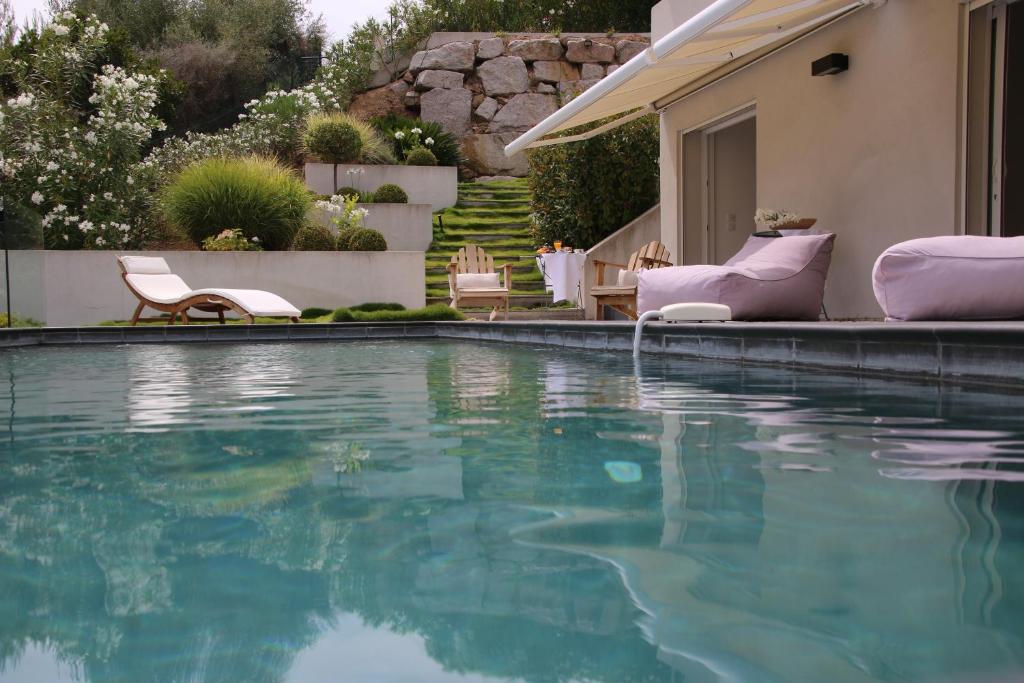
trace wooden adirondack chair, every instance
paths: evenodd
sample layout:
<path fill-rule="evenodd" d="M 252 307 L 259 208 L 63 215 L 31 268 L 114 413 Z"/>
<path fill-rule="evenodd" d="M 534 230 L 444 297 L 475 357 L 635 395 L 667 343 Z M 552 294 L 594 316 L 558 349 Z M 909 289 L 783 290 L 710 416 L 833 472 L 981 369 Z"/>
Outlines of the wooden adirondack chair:
<path fill-rule="evenodd" d="M 451 306 L 457 309 L 461 306 L 494 306 L 489 318 L 492 322 L 497 316 L 499 307 L 504 307 L 504 318 L 508 319 L 511 286 L 512 264 L 503 265 L 504 279 L 502 283 L 498 282 L 493 259 L 481 248 L 475 245 L 467 245 L 451 258 L 448 268 L 450 289 L 452 297 Z M 459 285 L 459 274 L 494 275 L 494 281 L 486 284 Z"/>
<path fill-rule="evenodd" d="M 652 241 L 642 247 L 631 255 L 626 265 L 612 263 L 599 260 L 594 261 L 596 272 L 595 286 L 591 288 L 590 294 L 596 299 L 597 307 L 596 319 L 604 320 L 604 306 L 608 306 L 633 320 L 637 320 L 637 286 L 634 278 L 626 277 L 627 281 L 623 281 L 622 275 L 615 283 L 605 284 L 605 268 L 609 266 L 620 269 L 620 272 L 640 273 L 641 270 L 671 266 L 669 251 L 659 241 Z"/>

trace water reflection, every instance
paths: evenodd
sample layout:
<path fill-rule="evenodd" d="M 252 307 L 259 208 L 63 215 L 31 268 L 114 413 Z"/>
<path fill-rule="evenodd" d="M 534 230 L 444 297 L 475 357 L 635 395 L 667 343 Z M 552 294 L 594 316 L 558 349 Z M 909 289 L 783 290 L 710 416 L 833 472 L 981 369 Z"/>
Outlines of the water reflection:
<path fill-rule="evenodd" d="M 11 376 L 12 439 L 0 446 L 0 680 L 135 681 L 452 680 L 623 681 L 925 680 L 1022 669 L 1024 621 L 1024 504 L 1012 477 L 1022 470 L 1021 398 L 694 363 L 645 361 L 638 380 L 627 360 L 498 345 L 425 344 L 169 347 L 15 352 L 0 356 L 1 376 Z"/>

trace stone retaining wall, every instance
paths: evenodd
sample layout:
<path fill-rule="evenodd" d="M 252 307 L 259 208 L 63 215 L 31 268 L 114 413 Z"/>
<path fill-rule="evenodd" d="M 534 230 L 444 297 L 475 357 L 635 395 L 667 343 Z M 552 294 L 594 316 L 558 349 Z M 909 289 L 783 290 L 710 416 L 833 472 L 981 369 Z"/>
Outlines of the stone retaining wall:
<path fill-rule="evenodd" d="M 501 37 L 488 34 L 449 35 L 450 40 L 428 40 L 428 48 L 413 55 L 402 79 L 357 96 L 349 110 L 363 117 L 392 111 L 408 113 L 439 124 L 463 140 L 467 175 L 526 175 L 529 169 L 523 153 L 508 159 L 504 153 L 504 146 L 649 46 L 649 36 L 637 34 L 604 36 L 582 35 L 532 35 Z"/>

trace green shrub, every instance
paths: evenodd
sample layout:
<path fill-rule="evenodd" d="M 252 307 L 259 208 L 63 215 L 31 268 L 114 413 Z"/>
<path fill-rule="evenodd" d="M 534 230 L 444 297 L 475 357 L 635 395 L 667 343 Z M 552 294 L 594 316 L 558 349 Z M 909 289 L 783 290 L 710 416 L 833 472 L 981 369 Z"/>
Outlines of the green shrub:
<path fill-rule="evenodd" d="M 459 139 L 443 129 L 439 123 L 401 116 L 392 113 L 385 116 L 376 117 L 371 120 L 372 124 L 393 147 L 394 154 L 397 159 L 404 161 L 408 152 L 417 147 L 426 147 L 436 155 L 438 165 L 449 166 L 460 166 L 464 161 Z M 401 136 L 395 135 L 401 131 Z"/>
<path fill-rule="evenodd" d="M 351 307 L 348 310 L 365 312 L 386 311 L 403 311 L 407 309 L 402 305 L 397 303 L 382 303 L 370 302 Z"/>
<path fill-rule="evenodd" d="M 356 233 L 364 228 L 358 227 L 340 228 L 337 236 L 335 248 L 340 251 L 352 251 L 351 244 L 352 239 Z"/>
<path fill-rule="evenodd" d="M 316 114 L 307 118 L 304 139 L 306 152 L 318 156 L 325 163 L 394 163 L 396 159 L 392 151 L 390 142 L 386 141 L 374 127 L 348 114 L 336 111 L 328 113 Z"/>
<path fill-rule="evenodd" d="M 309 307 L 302 310 L 300 314 L 300 319 L 315 319 L 332 313 L 333 310 L 319 307 Z"/>
<path fill-rule="evenodd" d="M 377 201 L 376 194 L 375 192 L 365 191 L 358 194 L 358 203 L 373 203 Z"/>
<path fill-rule="evenodd" d="M 305 149 L 325 163 L 350 163 L 358 161 L 362 156 L 363 142 L 358 130 L 346 120 L 331 115 L 317 115 L 309 119 L 306 126 L 304 141 Z"/>
<path fill-rule="evenodd" d="M 649 115 L 586 141 L 544 147 L 529 151 L 530 184 L 533 195 L 534 236 L 538 244 L 549 243 L 559 240 L 580 248 L 589 248 L 658 203 L 659 191 L 658 157 L 659 153 L 658 118 Z M 575 133 L 602 125 L 603 120 L 568 132 Z"/>
<path fill-rule="evenodd" d="M 261 251 L 262 248 L 257 237 L 247 238 L 242 229 L 237 229 L 227 228 L 217 235 L 209 237 L 203 240 L 202 247 L 203 251 Z"/>
<path fill-rule="evenodd" d="M 465 316 L 460 312 L 444 304 L 434 304 L 424 308 L 409 310 L 393 310 L 387 309 L 371 311 L 362 311 L 357 308 L 340 308 L 335 311 L 332 318 L 333 322 L 401 322 L 424 321 L 456 321 L 465 320 Z"/>
<path fill-rule="evenodd" d="M 334 234 L 330 229 L 323 225 L 316 223 L 307 223 L 297 234 L 293 243 L 293 249 L 297 251 L 331 251 L 336 249 L 336 239 Z"/>
<path fill-rule="evenodd" d="M 406 164 L 412 166 L 438 166 L 438 161 L 434 153 L 424 147 L 419 147 L 411 149 L 406 156 Z"/>
<path fill-rule="evenodd" d="M 401 187 L 395 184 L 384 184 L 373 192 L 373 201 L 377 203 L 399 203 L 403 204 L 408 203 L 408 195 Z"/>
<path fill-rule="evenodd" d="M 358 197 L 361 196 L 360 191 L 354 188 L 349 186 L 345 186 L 338 189 L 334 194 L 340 196 L 345 197 L 354 195 Z M 331 196 L 327 196 L 322 199 L 331 200 Z"/>
<path fill-rule="evenodd" d="M 226 229 L 239 227 L 249 236 L 258 238 L 260 244 L 267 250 L 283 250 L 289 247 L 295 235 L 305 222 L 305 217 L 312 204 L 312 198 L 304 184 L 296 175 L 273 160 L 259 157 L 237 158 L 223 158 L 215 157 L 185 168 L 162 192 L 161 201 L 165 218 L 171 225 L 189 236 L 197 245 Z"/>
<path fill-rule="evenodd" d="M 42 323 L 34 319 L 20 317 L 15 314 L 10 319 L 10 326 L 8 323 L 9 321 L 7 313 L 0 313 L 0 328 L 12 327 L 16 328 L 33 327 L 43 327 Z"/>
<path fill-rule="evenodd" d="M 379 231 L 369 228 L 362 228 L 355 231 L 348 240 L 348 251 L 387 251 L 387 244 L 385 239 Z"/>

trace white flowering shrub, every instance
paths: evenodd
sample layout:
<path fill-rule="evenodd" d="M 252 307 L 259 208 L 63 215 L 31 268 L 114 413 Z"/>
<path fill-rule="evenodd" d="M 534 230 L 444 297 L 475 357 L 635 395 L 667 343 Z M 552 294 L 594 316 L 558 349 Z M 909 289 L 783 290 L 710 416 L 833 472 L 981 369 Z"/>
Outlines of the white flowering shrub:
<path fill-rule="evenodd" d="M 142 151 L 154 132 L 165 126 L 153 113 L 158 97 L 159 78 L 105 65 L 95 74 L 86 103 L 79 99 L 83 73 L 95 71 L 97 57 L 105 46 L 107 26 L 93 17 L 81 19 L 66 11 L 43 29 L 32 64 L 17 61 L 5 67 L 21 94 L 0 103 L 0 190 L 6 203 L 32 209 L 40 216 L 46 249 L 137 248 L 148 238 L 149 181 L 146 168 L 138 165 Z"/>

